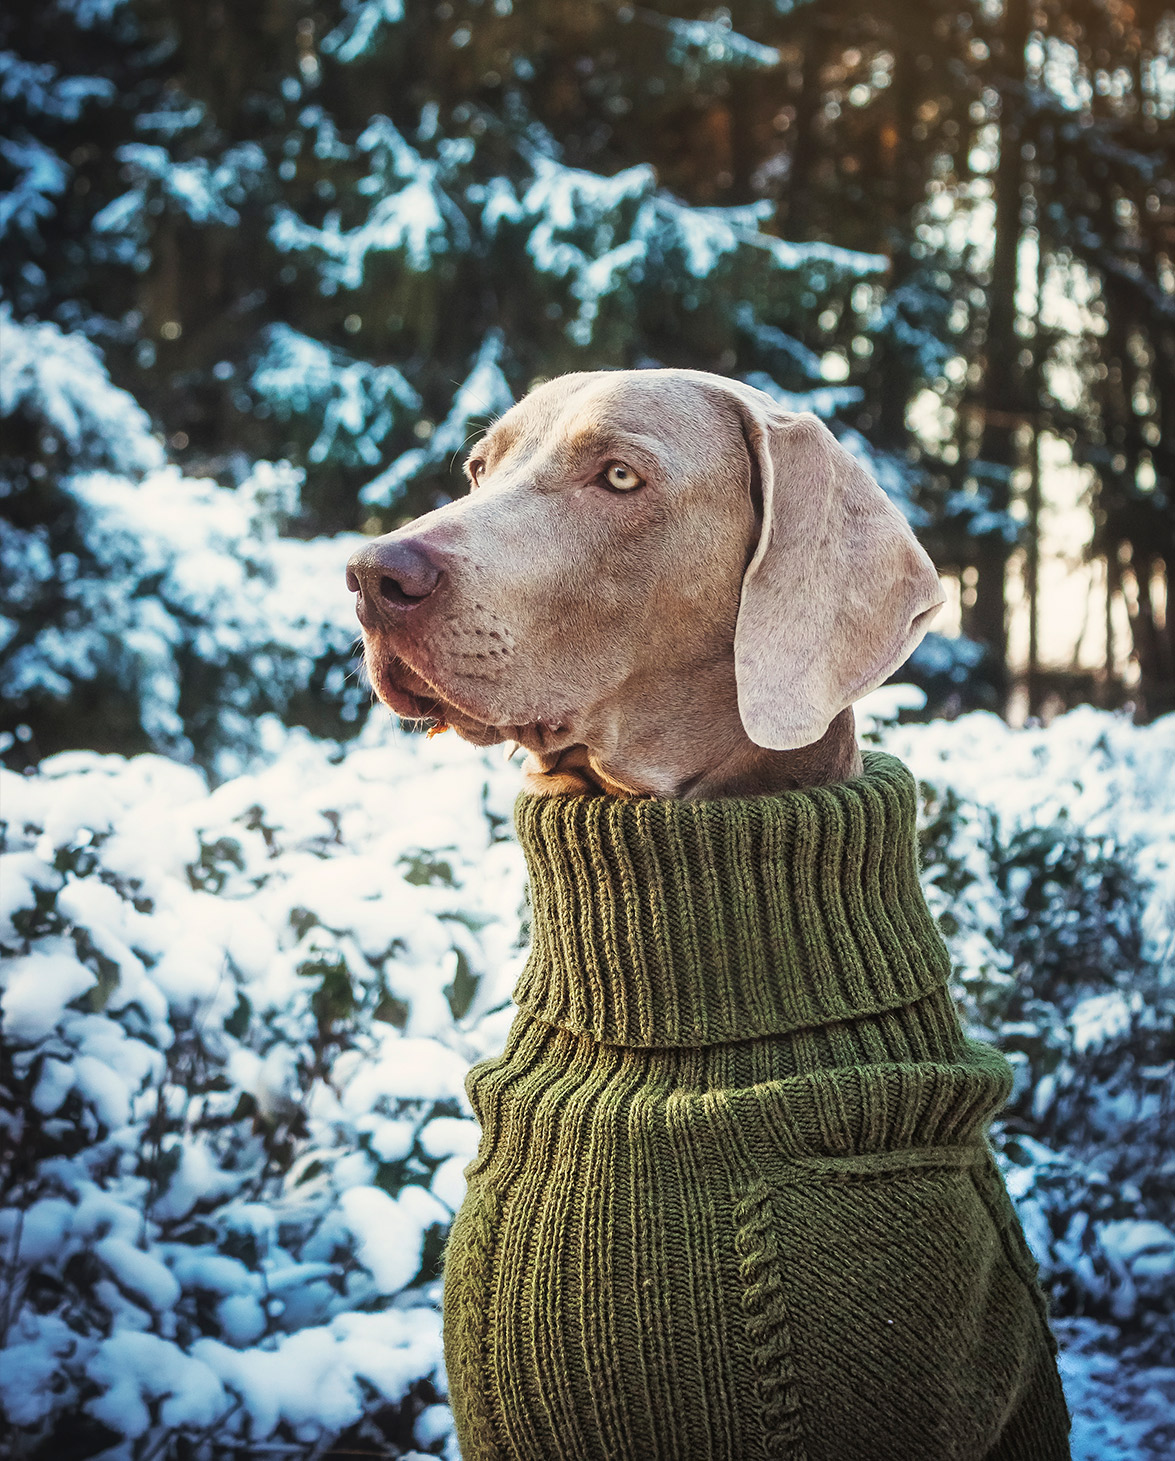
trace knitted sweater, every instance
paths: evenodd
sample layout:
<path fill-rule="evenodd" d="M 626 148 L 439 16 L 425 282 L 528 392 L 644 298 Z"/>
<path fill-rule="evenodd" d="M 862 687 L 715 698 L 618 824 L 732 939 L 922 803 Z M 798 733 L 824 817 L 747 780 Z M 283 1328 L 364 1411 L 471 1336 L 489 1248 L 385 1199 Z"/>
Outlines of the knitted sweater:
<path fill-rule="evenodd" d="M 463 1461 L 743 1461 L 766 1457 L 805 1461 L 1057 1461 L 1068 1456 L 1068 1421 L 1034 1265 L 984 1135 L 1010 1090 L 1010 1068 L 997 1052 L 964 1038 L 947 986 L 948 954 L 918 885 L 914 779 L 892 756 L 867 752 L 864 775 L 850 783 L 759 798 L 688 802 L 587 797 L 520 798 L 515 818 L 531 876 L 534 946 L 515 993 L 519 1008 L 502 1055 L 473 1067 L 467 1089 L 484 1131 L 445 1258 L 444 1351 Z"/>

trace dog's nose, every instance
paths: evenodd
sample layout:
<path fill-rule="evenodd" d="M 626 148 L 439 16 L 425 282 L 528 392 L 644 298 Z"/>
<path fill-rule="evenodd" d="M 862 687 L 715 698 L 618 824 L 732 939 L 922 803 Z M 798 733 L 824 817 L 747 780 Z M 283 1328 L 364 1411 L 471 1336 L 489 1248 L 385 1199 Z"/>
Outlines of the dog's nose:
<path fill-rule="evenodd" d="M 346 580 L 348 588 L 377 610 L 410 608 L 429 597 L 436 588 L 441 576 L 441 570 L 421 549 L 408 542 L 382 539 L 366 545 L 353 555 L 347 563 Z"/>

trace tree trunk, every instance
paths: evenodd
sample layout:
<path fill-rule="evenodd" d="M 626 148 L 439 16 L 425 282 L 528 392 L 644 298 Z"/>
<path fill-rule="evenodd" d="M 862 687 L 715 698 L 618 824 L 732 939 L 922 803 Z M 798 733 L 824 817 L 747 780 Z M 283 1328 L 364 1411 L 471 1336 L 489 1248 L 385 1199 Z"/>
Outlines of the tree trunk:
<path fill-rule="evenodd" d="M 985 350 L 986 415 L 979 457 L 997 472 L 985 485 L 989 489 L 989 509 L 1003 515 L 1011 504 L 1010 476 L 1017 461 L 1016 430 L 1025 408 L 1022 373 L 1019 367 L 1020 340 L 1016 332 L 1017 263 L 1021 232 L 1022 197 L 1025 174 L 1017 96 L 1012 87 L 1004 86 L 1001 102 L 999 157 L 994 186 L 995 234 Z M 970 617 L 971 632 L 986 645 L 990 658 L 990 674 L 1001 709 L 1007 693 L 1007 632 L 1006 569 L 1011 546 L 1003 532 L 998 530 L 979 535 L 973 560 L 978 573 L 975 604 Z M 1026 48 L 1030 30 L 1029 0 L 1007 0 L 997 61 L 1001 77 L 1017 85 L 1026 80 Z"/>
<path fill-rule="evenodd" d="M 1104 609 L 1105 627 L 1105 659 L 1103 692 L 1103 703 L 1106 708 L 1111 708 L 1118 703 L 1117 696 L 1116 643 L 1113 614 L 1115 597 L 1120 590 L 1116 553 L 1112 545 L 1108 545 L 1105 552 L 1106 576 Z"/>
<path fill-rule="evenodd" d="M 1025 590 L 1028 603 L 1029 625 L 1029 637 L 1026 673 L 1027 711 L 1029 717 L 1038 717 L 1041 709 L 1041 689 L 1039 667 L 1039 587 L 1041 484 L 1039 431 L 1034 431 L 1031 448 L 1030 469 L 1031 473 L 1027 497 L 1027 521 L 1025 573 Z"/>
<path fill-rule="evenodd" d="M 910 246 L 914 229 L 913 211 L 924 197 L 924 182 L 919 172 L 917 159 L 910 161 L 917 102 L 916 57 L 908 48 L 894 45 L 894 77 L 887 96 L 888 106 L 880 133 L 877 165 L 885 178 L 884 207 L 886 212 L 883 245 L 891 260 L 889 291 L 899 290 L 912 273 Z M 905 416 L 911 393 L 910 371 L 889 339 L 881 340 L 872 374 L 877 384 L 877 423 L 873 438 L 881 449 L 897 452 L 905 451 L 909 437 Z"/>
<path fill-rule="evenodd" d="M 795 119 L 790 140 L 789 167 L 786 192 L 781 199 L 778 214 L 782 237 L 801 242 L 806 236 L 806 221 L 814 212 L 809 192 L 820 147 L 816 134 L 816 123 L 823 101 L 821 78 L 825 55 L 826 36 L 818 22 L 809 26 L 805 35 L 800 90 L 797 98 Z"/>

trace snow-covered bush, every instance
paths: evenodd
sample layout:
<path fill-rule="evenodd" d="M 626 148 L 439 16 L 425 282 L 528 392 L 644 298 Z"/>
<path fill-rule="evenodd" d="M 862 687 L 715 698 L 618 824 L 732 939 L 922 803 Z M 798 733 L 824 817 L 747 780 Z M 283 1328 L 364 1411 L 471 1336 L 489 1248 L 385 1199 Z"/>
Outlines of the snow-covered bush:
<path fill-rule="evenodd" d="M 4 1348 L 0 1384 L 10 1455 L 51 1455 L 65 1434 L 88 1437 L 95 1453 L 125 1438 L 125 1456 L 153 1455 L 165 1434 L 231 1451 L 268 1439 L 310 1444 L 351 1431 L 401 1445 L 444 1443 L 444 1412 L 437 1410 L 440 1325 L 433 1286 L 440 1246 L 477 1139 L 461 1083 L 470 1060 L 500 1036 L 501 1017 L 482 1018 L 506 1001 L 518 964 L 521 854 L 506 836 L 510 790 L 467 747 L 445 757 L 415 739 L 382 746 L 365 737 L 345 756 L 295 733 L 268 771 L 229 782 L 210 795 L 201 774 L 155 756 L 59 755 L 32 778 L 3 773 L 3 1131 Z"/>
<path fill-rule="evenodd" d="M 264 744 L 271 714 L 336 734 L 349 722 L 357 728 L 363 692 L 347 675 L 356 627 L 342 583 L 343 565 L 358 536 L 303 541 L 277 537 L 280 527 L 297 512 L 301 473 L 287 464 L 255 463 L 234 489 L 184 477 L 169 466 L 142 410 L 127 393 L 111 384 L 97 350 L 83 337 L 44 323 L 16 323 L 0 305 L 0 410 L 13 450 L 0 456 L 0 690 L 8 750 L 15 736 L 34 739 L 41 753 L 70 745 L 151 748 L 231 774 Z"/>
<path fill-rule="evenodd" d="M 522 860 L 508 828 L 517 771 L 454 740 L 402 736 L 379 714 L 345 747 L 290 732 L 265 768 L 209 789 L 201 773 L 155 756 L 58 755 L 30 776 L 3 773 L 2 996 L 0 1231 L 2 1242 L 0 1402 L 7 1417 L 6 1455 L 55 1456 L 67 1437 L 116 1458 L 245 1456 L 264 1443 L 307 1458 L 332 1445 L 453 1455 L 439 1349 L 436 1261 L 477 1135 L 461 1084 L 469 1062 L 501 1046 L 525 943 Z M 871 729 L 923 778 L 925 886 L 951 944 L 968 1023 L 1006 1049 L 1020 1071 L 1015 1098 L 996 1135 L 1006 1174 L 1061 1314 L 1073 1314 L 1075 1407 L 1101 1391 L 1106 1336 L 1125 1334 L 1141 1360 L 1170 1362 L 1175 1264 L 1175 1174 L 1158 1136 L 1170 1114 L 1175 1030 L 1170 953 L 1175 903 L 1175 721 L 1140 729 L 1102 712 L 1077 711 L 1044 730 L 1010 731 L 993 717 Z M 1137 1455 L 1108 1446 L 1087 1457 Z"/>
<path fill-rule="evenodd" d="M 977 713 L 959 721 L 889 729 L 886 744 L 910 763 L 923 784 L 923 853 L 928 896 L 952 947 L 959 996 L 973 1033 L 999 1044 L 1016 1069 L 1016 1088 L 995 1134 L 1005 1173 L 1058 1310 L 1115 1320 L 1170 1354 L 1175 1332 L 1175 1170 L 1171 1134 L 1175 1118 L 1175 721 L 1170 716 L 1147 729 L 1087 708 L 1073 711 L 1048 728 L 1013 731 L 995 716 Z"/>

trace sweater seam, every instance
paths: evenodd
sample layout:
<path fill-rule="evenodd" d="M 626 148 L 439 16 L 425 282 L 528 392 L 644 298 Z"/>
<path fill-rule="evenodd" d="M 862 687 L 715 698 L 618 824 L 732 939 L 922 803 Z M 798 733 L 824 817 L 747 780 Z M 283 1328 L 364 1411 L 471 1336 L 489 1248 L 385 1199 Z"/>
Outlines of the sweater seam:
<path fill-rule="evenodd" d="M 783 1264 L 773 1232 L 778 1226 L 773 1204 L 773 1185 L 760 1175 L 745 1179 L 736 1193 L 731 1215 L 735 1226 L 735 1246 L 740 1258 L 741 1303 L 759 1405 L 764 1424 L 763 1445 L 766 1456 L 794 1461 L 807 1461 L 802 1409 L 793 1359 L 792 1324 L 785 1297 Z"/>
<path fill-rule="evenodd" d="M 1056 1338 L 1049 1322 L 1049 1302 L 1040 1282 L 1038 1266 L 1021 1233 L 1024 1251 L 1020 1251 L 1006 1213 L 1000 1211 L 979 1171 L 973 1167 L 969 1175 L 973 1186 L 998 1238 L 1002 1252 L 1012 1274 L 1029 1294 L 1040 1326 L 1050 1352 L 1055 1355 L 1058 1347 Z M 989 1163 L 994 1163 L 989 1150 L 985 1153 Z"/>

